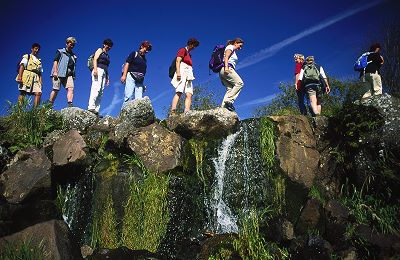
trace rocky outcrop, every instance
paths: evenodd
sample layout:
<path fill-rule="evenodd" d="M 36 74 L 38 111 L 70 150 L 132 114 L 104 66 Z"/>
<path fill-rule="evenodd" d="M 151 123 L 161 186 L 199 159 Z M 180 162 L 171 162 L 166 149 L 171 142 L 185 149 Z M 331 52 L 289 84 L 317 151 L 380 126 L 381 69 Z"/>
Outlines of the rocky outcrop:
<path fill-rule="evenodd" d="M 130 149 L 136 153 L 140 157 L 147 168 L 155 172 L 163 172 L 174 168 L 182 164 L 181 156 L 184 139 L 175 133 L 171 132 L 158 124 L 154 123 L 152 125 L 136 129 L 127 139 L 127 143 Z"/>
<path fill-rule="evenodd" d="M 70 130 L 63 136 L 56 141 L 53 146 L 53 164 L 56 166 L 63 166 L 73 164 L 78 164 L 83 161 L 86 157 L 86 151 L 85 153 L 86 144 L 84 140 L 77 130 Z"/>
<path fill-rule="evenodd" d="M 82 259 L 80 255 L 78 246 L 73 240 L 66 224 L 61 220 L 53 220 L 37 224 L 12 235 L 0 238 L 0 251 L 4 250 L 5 247 L 9 247 L 11 245 L 15 245 L 17 249 L 21 243 L 29 244 L 35 251 L 40 250 L 43 252 L 44 259 L 52 259 L 69 260 Z"/>
<path fill-rule="evenodd" d="M 61 110 L 61 115 L 65 124 L 66 129 L 75 129 L 79 131 L 79 132 L 83 132 L 91 125 L 96 122 L 97 118 L 97 116 L 90 112 L 86 110 L 76 107 L 68 107 Z"/>
<path fill-rule="evenodd" d="M 21 151 L 18 156 L 19 160 L 12 165 L 0 176 L 0 180 L 3 185 L 2 195 L 4 196 L 9 203 L 21 203 L 23 200 L 39 191 L 48 190 L 51 188 L 51 175 L 50 177 L 51 164 L 50 160 L 45 156 L 44 150 L 30 149 L 25 151 Z"/>
<path fill-rule="evenodd" d="M 231 131 L 236 126 L 239 121 L 237 114 L 226 109 L 222 108 L 216 108 L 216 109 L 201 111 L 190 111 L 186 113 L 178 115 L 173 115 L 166 119 L 167 127 L 171 130 L 176 132 L 186 138 L 189 139 L 193 137 L 198 138 L 220 138 L 228 135 Z"/>
<path fill-rule="evenodd" d="M 304 187 L 309 188 L 312 186 L 314 178 L 317 172 L 320 154 L 316 149 L 316 141 L 309 123 L 305 116 L 271 116 L 270 119 L 277 123 L 277 128 L 278 130 L 276 144 L 276 150 L 280 166 L 284 173 L 294 182 L 302 184 Z"/>
<path fill-rule="evenodd" d="M 147 96 L 142 99 L 130 101 L 122 108 L 119 118 L 119 122 L 115 126 L 114 136 L 113 138 L 116 142 L 120 143 L 136 129 L 136 128 L 150 125 L 155 122 L 155 117 L 154 110 L 151 104 L 150 100 Z"/>

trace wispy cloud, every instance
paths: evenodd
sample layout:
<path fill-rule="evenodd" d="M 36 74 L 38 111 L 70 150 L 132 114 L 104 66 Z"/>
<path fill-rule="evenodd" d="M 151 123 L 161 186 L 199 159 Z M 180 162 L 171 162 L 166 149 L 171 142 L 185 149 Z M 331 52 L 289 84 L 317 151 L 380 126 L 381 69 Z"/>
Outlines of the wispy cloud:
<path fill-rule="evenodd" d="M 114 82 L 112 85 L 114 89 L 114 93 L 113 98 L 110 104 L 100 112 L 104 115 L 109 115 L 113 112 L 114 108 L 118 105 L 120 106 L 123 100 L 123 97 L 120 95 L 119 90 L 123 85 L 119 82 Z"/>
<path fill-rule="evenodd" d="M 269 102 L 274 98 L 276 97 L 277 93 L 276 93 L 257 99 L 255 99 L 251 101 L 243 103 L 239 105 L 236 106 L 238 107 L 242 107 L 251 106 L 255 105 L 262 104 Z"/>
<path fill-rule="evenodd" d="M 274 55 L 283 48 L 309 35 L 319 31 L 342 20 L 346 18 L 354 15 L 360 12 L 385 2 L 387 0 L 380 0 L 369 3 L 362 3 L 362 6 L 353 8 L 346 11 L 333 17 L 329 18 L 315 26 L 309 28 L 295 35 L 290 37 L 267 48 L 263 49 L 252 55 L 247 57 L 242 61 L 238 64 L 237 69 L 241 69 L 255 64 Z"/>
<path fill-rule="evenodd" d="M 166 95 L 173 92 L 171 91 L 173 90 L 167 90 L 163 92 L 162 92 L 154 98 L 152 98 L 152 103 L 154 103 L 158 100 L 165 96 Z"/>

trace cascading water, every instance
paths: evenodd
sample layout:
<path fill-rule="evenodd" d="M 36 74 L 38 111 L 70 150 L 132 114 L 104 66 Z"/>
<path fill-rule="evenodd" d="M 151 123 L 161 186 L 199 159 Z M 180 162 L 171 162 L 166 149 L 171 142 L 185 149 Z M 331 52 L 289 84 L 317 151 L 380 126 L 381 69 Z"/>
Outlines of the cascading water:
<path fill-rule="evenodd" d="M 216 179 L 213 185 L 213 197 L 210 204 L 211 211 L 213 214 L 214 224 L 212 228 L 214 232 L 221 233 L 228 233 L 237 232 L 238 230 L 236 222 L 236 219 L 233 215 L 228 205 L 224 202 L 223 198 L 224 186 L 225 169 L 226 169 L 225 165 L 229 156 L 229 151 L 235 140 L 239 132 L 237 132 L 228 136 L 223 142 L 221 146 L 218 151 L 218 157 L 213 159 L 214 164 L 215 168 L 215 177 Z"/>
<path fill-rule="evenodd" d="M 218 149 L 218 153 L 216 157 L 211 159 L 215 170 L 213 183 L 211 187 L 211 193 L 208 205 L 209 209 L 209 218 L 208 229 L 214 233 L 238 233 L 238 218 L 246 214 L 252 208 L 263 208 L 266 200 L 269 185 L 263 165 L 261 157 L 259 134 L 259 121 L 255 120 L 248 120 L 241 123 L 239 130 L 235 133 L 230 135 L 224 139 Z"/>

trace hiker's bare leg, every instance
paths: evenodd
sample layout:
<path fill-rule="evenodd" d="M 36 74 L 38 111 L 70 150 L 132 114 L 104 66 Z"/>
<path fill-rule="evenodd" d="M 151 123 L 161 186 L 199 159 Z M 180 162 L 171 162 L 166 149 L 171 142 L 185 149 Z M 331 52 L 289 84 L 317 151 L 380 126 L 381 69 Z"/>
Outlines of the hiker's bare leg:
<path fill-rule="evenodd" d="M 185 102 L 185 110 L 184 110 L 185 112 L 190 111 L 191 104 L 192 100 L 192 95 L 193 94 L 189 93 L 184 94 L 186 95 Z"/>

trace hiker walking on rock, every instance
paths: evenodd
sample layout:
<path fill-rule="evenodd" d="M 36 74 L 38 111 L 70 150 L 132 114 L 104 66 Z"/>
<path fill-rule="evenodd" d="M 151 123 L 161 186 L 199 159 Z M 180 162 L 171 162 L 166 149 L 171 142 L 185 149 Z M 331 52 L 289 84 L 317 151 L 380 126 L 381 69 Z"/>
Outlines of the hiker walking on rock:
<path fill-rule="evenodd" d="M 200 44 L 198 40 L 194 38 L 190 38 L 187 42 L 186 46 L 178 50 L 175 61 L 176 70 L 172 79 L 171 83 L 175 89 L 175 94 L 172 100 L 170 115 L 175 115 L 176 111 L 177 104 L 182 94 L 185 93 L 185 99 L 184 112 L 188 112 L 191 106 L 193 91 L 193 83 L 192 83 L 195 78 L 193 72 L 193 65 L 191 56 L 190 52 Z"/>
<path fill-rule="evenodd" d="M 226 92 L 223 99 L 221 107 L 229 110 L 230 111 L 235 111 L 233 104 L 236 99 L 241 91 L 244 85 L 243 81 L 236 71 L 236 65 L 238 61 L 238 57 L 235 51 L 241 50 L 243 46 L 244 42 L 241 38 L 237 38 L 233 40 L 228 40 L 227 45 L 224 52 L 224 67 L 220 70 L 219 75 L 222 83 L 226 88 Z"/>
<path fill-rule="evenodd" d="M 306 95 L 304 88 L 303 88 L 297 84 L 299 79 L 299 75 L 301 70 L 304 63 L 304 55 L 302 54 L 294 54 L 295 68 L 295 87 L 298 100 L 298 106 L 301 114 L 303 115 L 307 115 L 306 103 L 305 98 L 305 93 Z"/>
<path fill-rule="evenodd" d="M 369 97 L 373 95 L 382 95 L 382 83 L 380 73 L 380 68 L 384 62 L 383 58 L 379 52 L 381 48 L 380 43 L 376 43 L 371 46 L 369 51 L 372 52 L 368 55 L 367 60 L 368 64 L 365 69 L 365 75 L 360 76 L 365 77 L 362 82 L 365 82 L 365 86 L 368 90 L 362 97 L 363 99 Z"/>
<path fill-rule="evenodd" d="M 317 65 L 314 61 L 314 57 L 309 55 L 306 59 L 306 63 L 303 66 L 300 72 L 297 84 L 298 84 L 298 88 L 303 88 L 308 95 L 310 100 L 312 111 L 315 115 L 321 115 L 321 97 L 324 92 L 329 93 L 330 91 L 330 87 L 325 73 L 322 66 Z"/>
<path fill-rule="evenodd" d="M 152 50 L 152 44 L 148 41 L 143 41 L 140 45 L 138 51 L 131 52 L 127 58 L 123 67 L 122 75 L 120 81 L 125 84 L 125 88 L 124 101 L 122 107 L 123 108 L 130 99 L 132 99 L 134 93 L 134 99 L 142 99 L 144 91 L 145 91 L 144 80 L 147 68 L 146 54 Z"/>
<path fill-rule="evenodd" d="M 31 53 L 23 55 L 22 59 L 19 64 L 18 70 L 18 74 L 15 80 L 19 83 L 18 88 L 20 93 L 18 99 L 18 103 L 21 105 L 26 94 L 31 95 L 35 95 L 34 102 L 34 107 L 39 106 L 42 92 L 42 76 L 43 70 L 41 61 L 38 56 L 40 49 L 40 45 L 37 43 L 32 43 Z"/>
<path fill-rule="evenodd" d="M 66 40 L 66 47 L 61 49 L 57 49 L 56 55 L 54 59 L 53 66 L 51 74 L 53 87 L 51 94 L 49 100 L 53 105 L 62 84 L 67 90 L 67 98 L 68 106 L 71 107 L 73 106 L 74 85 L 74 81 L 76 72 L 76 63 L 77 57 L 72 51 L 76 43 L 76 39 L 73 37 L 68 37 Z"/>
<path fill-rule="evenodd" d="M 98 48 L 94 54 L 93 59 L 93 69 L 91 73 L 92 81 L 91 89 L 90 94 L 88 105 L 88 111 L 89 111 L 97 115 L 99 115 L 100 104 L 102 97 L 105 85 L 109 86 L 109 76 L 108 69 L 110 62 L 110 57 L 108 53 L 112 47 L 113 43 L 111 39 L 104 39 L 102 48 Z"/>

